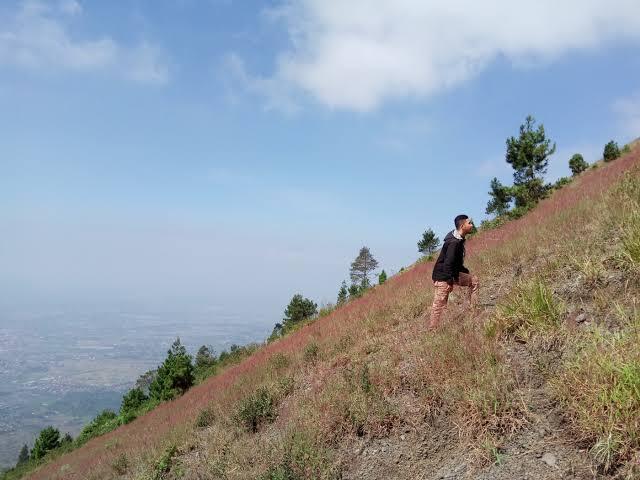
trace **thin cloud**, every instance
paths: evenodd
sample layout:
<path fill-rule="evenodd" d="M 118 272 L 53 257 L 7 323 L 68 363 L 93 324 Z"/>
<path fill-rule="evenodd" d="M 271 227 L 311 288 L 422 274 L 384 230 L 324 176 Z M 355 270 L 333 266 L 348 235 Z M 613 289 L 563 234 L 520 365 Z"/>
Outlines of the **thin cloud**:
<path fill-rule="evenodd" d="M 64 13 L 68 15 L 77 15 L 82 13 L 82 6 L 78 1 L 74 0 L 64 0 L 60 2 L 60 10 Z"/>
<path fill-rule="evenodd" d="M 276 109 L 289 114 L 295 113 L 299 111 L 299 105 L 285 85 L 276 78 L 264 77 L 249 74 L 247 70 L 243 59 L 236 53 L 229 53 L 223 58 L 222 65 L 222 69 L 223 77 L 232 81 L 227 84 L 227 99 L 232 103 L 237 103 L 244 92 L 262 97 L 266 99 L 265 108 L 268 111 Z"/>
<path fill-rule="evenodd" d="M 617 41 L 637 42 L 640 38 L 640 8 L 636 0 L 583 0 L 516 2 L 507 0 L 442 2 L 419 0 L 355 0 L 347 2 L 336 0 L 287 0 L 279 8 L 270 10 L 265 18 L 284 23 L 290 38 L 289 47 L 276 56 L 273 74 L 258 81 L 269 86 L 262 91 L 272 104 L 280 105 L 285 91 L 290 98 L 304 94 L 325 107 L 366 112 L 377 108 L 387 101 L 413 98 L 422 99 L 464 83 L 486 68 L 497 58 L 505 58 L 517 68 L 530 68 L 553 61 L 571 51 L 591 49 Z M 254 81 L 242 70 L 248 86 Z M 275 90 L 278 96 L 269 96 Z"/>
<path fill-rule="evenodd" d="M 640 137 L 640 91 L 638 91 L 628 97 L 617 99 L 613 104 L 613 110 L 618 116 L 621 128 L 625 135 L 629 135 L 631 140 Z"/>
<path fill-rule="evenodd" d="M 160 49 L 147 43 L 131 46 L 123 46 L 108 36 L 85 40 L 72 37 L 69 31 L 68 22 L 82 14 L 82 6 L 76 1 L 63 1 L 55 9 L 41 2 L 26 1 L 21 3 L 17 11 L 1 20 L 0 35 L 0 68 L 9 67 L 39 71 L 62 70 L 80 72 L 108 71 L 136 82 L 148 84 L 165 84 L 169 79 L 169 71 Z"/>

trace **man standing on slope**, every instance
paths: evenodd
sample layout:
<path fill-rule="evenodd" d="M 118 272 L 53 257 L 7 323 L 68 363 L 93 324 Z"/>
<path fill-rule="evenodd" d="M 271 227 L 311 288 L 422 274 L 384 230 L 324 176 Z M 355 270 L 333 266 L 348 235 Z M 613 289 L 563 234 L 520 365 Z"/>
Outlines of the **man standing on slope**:
<path fill-rule="evenodd" d="M 428 328 L 433 330 L 439 326 L 441 315 L 446 306 L 449 295 L 455 285 L 468 288 L 468 300 L 473 307 L 477 302 L 479 284 L 477 276 L 470 274 L 468 269 L 463 264 L 465 253 L 465 236 L 473 230 L 473 224 L 467 215 L 459 215 L 454 218 L 455 229 L 447 234 L 438 258 L 433 268 L 432 279 L 434 283 L 434 296 Z"/>

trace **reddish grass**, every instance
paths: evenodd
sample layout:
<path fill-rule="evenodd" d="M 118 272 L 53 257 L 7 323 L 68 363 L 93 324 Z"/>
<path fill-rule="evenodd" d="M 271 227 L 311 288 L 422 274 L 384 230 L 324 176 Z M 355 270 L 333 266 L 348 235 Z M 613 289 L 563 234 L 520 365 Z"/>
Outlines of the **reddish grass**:
<path fill-rule="evenodd" d="M 353 323 L 371 313 L 385 308 L 404 294 L 419 291 L 427 291 L 432 287 L 430 278 L 433 262 L 416 263 L 406 271 L 391 278 L 382 286 L 376 287 L 362 297 L 349 303 L 285 338 L 265 346 L 237 365 L 228 368 L 219 374 L 194 387 L 181 397 L 171 402 L 165 403 L 133 422 L 103 436 L 93 439 L 83 446 L 45 465 L 26 478 L 35 479 L 49 479 L 53 478 L 82 479 L 101 472 L 107 476 L 116 457 L 124 450 L 129 456 L 161 445 L 164 436 L 175 428 L 193 421 L 202 409 L 212 402 L 222 399 L 223 394 L 241 378 L 262 368 L 275 353 L 300 353 L 310 340 L 319 341 L 338 338 L 353 327 Z M 578 203 L 586 198 L 601 195 L 622 174 L 640 161 L 640 148 L 635 148 L 632 152 L 612 162 L 586 172 L 573 182 L 542 202 L 531 212 L 522 218 L 508 223 L 496 229 L 480 233 L 468 242 L 468 254 L 473 255 L 493 248 L 497 245 L 516 236 L 524 230 L 537 224 L 543 219 Z M 116 443 L 118 448 L 106 449 L 105 444 Z M 68 465 L 63 474 L 59 473 L 62 465 Z"/>

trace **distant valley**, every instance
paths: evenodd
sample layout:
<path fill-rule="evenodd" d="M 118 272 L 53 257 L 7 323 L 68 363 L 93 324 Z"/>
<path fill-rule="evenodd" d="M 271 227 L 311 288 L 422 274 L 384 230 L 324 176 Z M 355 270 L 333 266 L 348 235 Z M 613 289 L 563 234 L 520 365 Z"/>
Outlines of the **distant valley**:
<path fill-rule="evenodd" d="M 81 312 L 28 313 L 7 311 L 0 313 L 0 468 L 14 465 L 21 446 L 26 443 L 31 447 L 36 434 L 45 426 L 52 425 L 75 436 L 85 424 L 104 408 L 119 409 L 122 395 L 142 373 L 157 366 L 163 359 L 172 341 L 179 336 L 192 354 L 202 344 L 212 345 L 218 352 L 233 343 L 242 344 L 265 339 L 271 322 L 253 318 L 243 319 L 218 313 L 166 313 L 158 314 L 122 312 L 85 313 Z"/>

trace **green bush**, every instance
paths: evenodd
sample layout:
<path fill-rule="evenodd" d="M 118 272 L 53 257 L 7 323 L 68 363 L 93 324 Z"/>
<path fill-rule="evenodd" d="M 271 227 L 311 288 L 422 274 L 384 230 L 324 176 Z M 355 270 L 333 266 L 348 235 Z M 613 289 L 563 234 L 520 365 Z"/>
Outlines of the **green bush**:
<path fill-rule="evenodd" d="M 150 398 L 161 401 L 170 400 L 182 394 L 194 384 L 194 370 L 191 360 L 191 356 L 187 354 L 186 349 L 181 343 L 178 337 L 170 349 L 167 353 L 167 357 L 161 366 L 157 369 L 157 374 L 150 386 Z"/>
<path fill-rule="evenodd" d="M 599 329 L 586 335 L 572 355 L 568 358 L 563 371 L 553 382 L 553 388 L 560 399 L 576 430 L 585 438 L 591 442 L 593 458 L 603 471 L 609 471 L 620 462 L 633 461 L 634 453 L 640 451 L 640 437 L 638 429 L 638 419 L 640 419 L 640 315 L 636 310 L 628 320 L 620 331 L 614 332 Z"/>
<path fill-rule="evenodd" d="M 117 475 L 125 475 L 129 468 L 129 462 L 127 457 L 125 453 L 122 453 L 116 457 L 112 464 L 112 468 Z"/>
<path fill-rule="evenodd" d="M 148 401 L 148 396 L 139 388 L 133 388 L 126 393 L 123 397 L 120 410 L 120 415 L 126 415 L 132 412 L 134 412 L 140 409 L 144 403 Z"/>
<path fill-rule="evenodd" d="M 177 450 L 176 445 L 171 445 L 166 448 L 160 457 L 153 466 L 152 479 L 155 480 L 162 480 L 171 470 Z"/>
<path fill-rule="evenodd" d="M 514 335 L 519 338 L 528 338 L 531 333 L 540 332 L 556 327 L 561 323 L 564 306 L 554 295 L 550 288 L 539 278 L 525 283 L 518 284 L 505 303 L 498 306 L 497 318 L 498 330 L 510 335 Z"/>
<path fill-rule="evenodd" d="M 205 428 L 213 424 L 215 420 L 215 413 L 209 408 L 204 408 L 199 414 L 194 425 L 198 428 Z"/>
<path fill-rule="evenodd" d="M 77 446 L 84 444 L 88 440 L 97 436 L 102 435 L 116 428 L 120 423 L 117 414 L 111 410 L 106 409 L 101 412 L 87 425 L 82 429 L 75 442 Z"/>
<path fill-rule="evenodd" d="M 236 422 L 247 430 L 254 433 L 258 431 L 259 427 L 263 424 L 272 422 L 276 417 L 276 396 L 266 387 L 260 387 L 257 391 L 252 394 L 241 401 L 236 410 L 235 417 Z"/>
<path fill-rule="evenodd" d="M 606 144 L 604 148 L 603 154 L 603 158 L 605 162 L 609 162 L 617 159 L 620 155 L 620 151 L 618 145 L 615 141 L 612 140 Z"/>
<path fill-rule="evenodd" d="M 319 345 L 315 342 L 311 342 L 304 348 L 303 358 L 304 362 L 314 364 L 318 358 L 319 354 Z"/>
<path fill-rule="evenodd" d="M 332 313 L 335 309 L 337 307 L 330 303 L 326 305 L 324 305 L 319 309 L 318 313 L 318 317 L 322 318 L 327 316 Z"/>
<path fill-rule="evenodd" d="M 288 355 L 281 352 L 277 352 L 272 355 L 269 361 L 270 364 L 276 371 L 281 370 L 286 368 L 290 365 L 291 361 Z"/>
<path fill-rule="evenodd" d="M 571 183 L 571 179 L 567 177 L 560 177 L 553 185 L 553 189 L 560 189 L 565 186 Z"/>
<path fill-rule="evenodd" d="M 576 152 L 569 161 L 569 166 L 573 176 L 577 176 L 588 168 L 588 163 L 584 159 L 582 155 Z"/>
<path fill-rule="evenodd" d="M 59 447 L 60 445 L 60 431 L 52 426 L 49 426 L 40 431 L 39 435 L 35 441 L 31 454 L 31 458 L 37 460 L 42 458 L 49 452 Z"/>
<path fill-rule="evenodd" d="M 318 439 L 303 429 L 292 429 L 285 439 L 279 462 L 258 478 L 262 480 L 299 480 L 312 479 L 316 480 L 340 478 L 331 462 L 331 457 L 329 452 Z"/>

